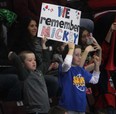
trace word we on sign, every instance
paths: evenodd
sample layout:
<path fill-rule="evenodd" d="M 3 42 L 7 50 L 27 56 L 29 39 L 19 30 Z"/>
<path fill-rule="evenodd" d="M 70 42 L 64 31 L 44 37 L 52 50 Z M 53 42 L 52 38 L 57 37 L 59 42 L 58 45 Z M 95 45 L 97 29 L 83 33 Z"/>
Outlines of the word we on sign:
<path fill-rule="evenodd" d="M 40 37 L 45 36 L 49 39 L 63 42 L 67 42 L 70 41 L 76 43 L 74 44 L 78 44 L 79 34 L 79 27 L 80 23 L 81 11 L 72 9 L 71 8 L 57 5 L 50 4 L 44 3 L 42 3 L 41 13 L 39 23 L 38 32 L 37 36 Z"/>

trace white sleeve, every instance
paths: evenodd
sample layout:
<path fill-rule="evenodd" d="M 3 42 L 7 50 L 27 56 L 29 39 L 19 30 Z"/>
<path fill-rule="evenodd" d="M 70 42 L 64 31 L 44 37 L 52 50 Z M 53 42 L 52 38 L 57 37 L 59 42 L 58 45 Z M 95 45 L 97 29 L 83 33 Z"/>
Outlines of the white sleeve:
<path fill-rule="evenodd" d="M 66 56 L 62 65 L 62 70 L 63 72 L 67 72 L 71 67 L 72 61 L 72 55 L 66 55 Z"/>
<path fill-rule="evenodd" d="M 93 84 L 97 84 L 99 80 L 100 74 L 100 72 L 93 71 L 91 80 L 89 82 Z"/>

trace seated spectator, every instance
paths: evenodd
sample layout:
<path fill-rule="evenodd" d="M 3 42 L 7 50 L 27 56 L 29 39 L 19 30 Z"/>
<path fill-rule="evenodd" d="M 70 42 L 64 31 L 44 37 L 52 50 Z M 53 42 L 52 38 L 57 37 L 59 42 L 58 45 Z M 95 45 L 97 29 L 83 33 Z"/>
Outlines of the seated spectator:
<path fill-rule="evenodd" d="M 58 68 L 59 64 L 63 63 L 63 61 L 62 52 L 63 52 L 65 47 L 67 44 L 63 42 L 54 41 L 54 44 L 52 46 L 53 50 L 52 54 L 53 52 L 52 56 L 51 60 L 52 58 L 52 60 L 48 70 L 47 74 L 51 75 L 51 74 L 57 77 L 58 77 Z"/>
<path fill-rule="evenodd" d="M 61 64 L 63 62 L 62 53 L 63 52 L 65 47 L 67 44 L 68 43 L 60 42 L 56 41 L 53 46 L 53 58 L 52 59 L 60 62 Z"/>

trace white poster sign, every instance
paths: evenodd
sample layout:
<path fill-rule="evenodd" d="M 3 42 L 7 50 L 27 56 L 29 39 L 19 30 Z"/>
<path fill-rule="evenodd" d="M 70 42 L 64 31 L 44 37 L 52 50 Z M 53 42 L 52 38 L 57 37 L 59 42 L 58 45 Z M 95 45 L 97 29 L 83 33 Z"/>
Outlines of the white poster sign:
<path fill-rule="evenodd" d="M 38 32 L 37 36 L 40 37 L 45 36 L 49 39 L 63 42 L 67 42 L 70 41 L 76 43 L 74 44 L 78 44 L 79 34 L 79 27 L 80 23 L 81 11 L 77 10 L 67 7 L 56 5 L 46 3 L 42 3 L 41 13 L 39 23 Z"/>

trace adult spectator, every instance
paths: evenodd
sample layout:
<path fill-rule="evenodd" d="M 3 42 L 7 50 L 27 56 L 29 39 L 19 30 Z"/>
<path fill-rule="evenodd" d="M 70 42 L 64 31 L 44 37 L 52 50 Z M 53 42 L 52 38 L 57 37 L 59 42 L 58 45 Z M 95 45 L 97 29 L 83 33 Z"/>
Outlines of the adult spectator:
<path fill-rule="evenodd" d="M 107 33 L 107 31 L 108 31 L 116 16 L 116 0 L 112 0 L 108 1 L 104 0 L 88 0 L 88 6 L 93 10 L 94 26 L 94 35 L 99 43 L 101 44 L 103 41 Z"/>
<path fill-rule="evenodd" d="M 115 39 L 116 41 L 116 22 L 113 22 L 110 26 L 110 27 L 105 38 L 105 39 L 102 44 L 102 53 L 103 51 L 102 58 L 101 69 L 100 80 L 98 86 L 98 90 L 97 94 L 96 94 L 98 99 L 96 101 L 96 105 L 95 105 L 97 109 L 98 110 L 103 109 L 101 110 L 106 109 L 107 109 L 107 114 L 115 114 L 116 112 L 116 100 L 115 102 L 116 94 L 115 96 L 116 92 L 116 82 L 115 84 L 116 77 L 115 79 L 116 73 L 116 62 L 114 58 L 115 58 L 116 54 L 115 55 L 116 44 Z"/>

